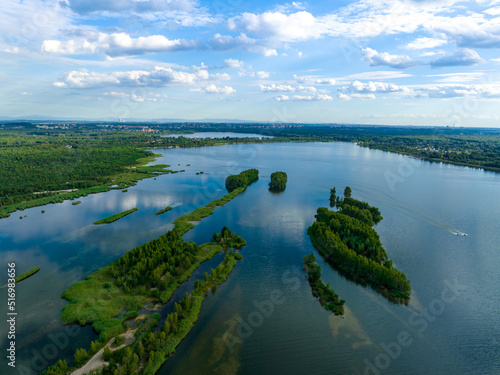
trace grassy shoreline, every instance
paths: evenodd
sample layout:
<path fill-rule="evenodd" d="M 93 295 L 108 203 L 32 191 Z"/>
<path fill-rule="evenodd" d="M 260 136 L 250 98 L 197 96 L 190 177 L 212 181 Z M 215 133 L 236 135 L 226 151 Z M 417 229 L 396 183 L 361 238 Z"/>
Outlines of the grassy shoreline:
<path fill-rule="evenodd" d="M 173 209 L 172 208 L 171 206 L 170 206 L 168 206 L 163 209 L 159 210 L 156 214 L 156 215 L 160 215 Z"/>
<path fill-rule="evenodd" d="M 123 189 L 134 185 L 140 180 L 153 177 L 164 174 L 172 173 L 172 171 L 167 169 L 170 165 L 161 164 L 146 166 L 144 165 L 156 161 L 159 155 L 154 155 L 149 157 L 137 159 L 135 164 L 127 168 L 126 172 L 111 176 L 112 182 L 106 185 L 100 185 L 76 190 L 72 192 L 62 193 L 4 206 L 0 208 L 0 219 L 9 217 L 11 213 L 35 207 L 43 206 L 48 204 L 61 203 L 67 200 L 72 200 L 92 194 L 105 192 L 116 189 Z"/>

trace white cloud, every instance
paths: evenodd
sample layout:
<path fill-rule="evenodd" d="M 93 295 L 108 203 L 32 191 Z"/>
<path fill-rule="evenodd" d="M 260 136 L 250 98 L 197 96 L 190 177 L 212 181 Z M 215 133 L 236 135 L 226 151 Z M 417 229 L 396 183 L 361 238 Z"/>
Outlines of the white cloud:
<path fill-rule="evenodd" d="M 400 69 L 405 69 L 414 66 L 422 64 L 421 62 L 412 60 L 409 56 L 403 55 L 391 55 L 387 52 L 379 53 L 375 50 L 370 48 L 362 49 L 363 57 L 365 61 L 369 62 L 370 66 L 389 66 L 393 68 Z"/>
<path fill-rule="evenodd" d="M 88 32 L 87 38 L 82 38 L 75 40 L 60 41 L 58 40 L 44 40 L 41 48 L 42 52 L 65 54 L 93 54 L 98 53 L 113 57 L 137 55 L 152 53 L 161 53 L 200 48 L 197 42 L 178 39 L 171 40 L 162 35 L 156 35 L 145 37 L 132 38 L 128 33 L 114 33 L 112 34 Z"/>
<path fill-rule="evenodd" d="M 430 62 L 431 67 L 437 68 L 441 67 L 460 66 L 467 66 L 476 65 L 485 61 L 473 50 L 469 49 L 460 49 L 450 54 L 436 59 Z"/>
<path fill-rule="evenodd" d="M 273 48 L 268 47 L 266 40 L 260 40 L 251 38 L 244 34 L 243 33 L 236 37 L 234 37 L 227 35 L 222 35 L 217 33 L 208 42 L 209 46 L 215 50 L 231 50 L 242 49 L 247 50 L 251 52 L 263 54 L 265 56 L 277 56 L 277 51 Z"/>
<path fill-rule="evenodd" d="M 351 100 L 351 96 L 348 95 L 343 93 L 339 93 L 337 96 L 339 99 L 346 100 L 346 101 Z"/>
<path fill-rule="evenodd" d="M 237 91 L 230 86 L 218 87 L 212 84 L 209 85 L 203 88 L 190 89 L 189 91 L 205 93 L 212 94 L 221 94 L 228 95 L 233 93 Z"/>
<path fill-rule="evenodd" d="M 296 41 L 305 40 L 313 38 L 319 38 L 324 32 L 323 27 L 319 25 L 317 21 L 313 15 L 304 11 L 300 11 L 292 14 L 286 14 L 279 12 L 266 12 L 259 15 L 245 12 L 242 15 L 228 20 L 228 26 L 230 30 L 239 30 L 243 32 L 261 36 L 268 38 L 274 38 L 281 41 Z"/>
<path fill-rule="evenodd" d="M 113 91 L 109 92 L 106 92 L 102 95 L 117 98 L 125 98 L 133 102 L 146 102 L 144 101 L 159 102 L 157 101 L 163 102 L 162 96 L 159 94 L 149 93 L 143 92 L 139 95 L 135 93 L 131 93 L 131 94 L 123 92 L 118 92 Z"/>
<path fill-rule="evenodd" d="M 343 93 L 340 93 L 336 96 L 340 99 L 348 101 L 352 99 L 352 98 L 364 100 L 371 100 L 376 99 L 375 95 L 373 94 L 362 94 L 356 93 L 348 95 Z"/>
<path fill-rule="evenodd" d="M 233 68 L 240 69 L 244 67 L 244 62 L 236 59 L 225 59 L 224 62 L 223 66 L 226 68 Z"/>
<path fill-rule="evenodd" d="M 14 47 L 10 48 L 6 48 L 1 50 L 3 52 L 13 54 L 18 54 L 20 50 L 18 47 Z"/>
<path fill-rule="evenodd" d="M 266 79 L 270 77 L 270 73 L 265 71 L 257 71 L 257 73 L 256 73 L 258 78 L 262 79 Z"/>
<path fill-rule="evenodd" d="M 334 99 L 330 96 L 325 94 L 315 94 L 317 95 L 304 96 L 298 95 L 294 95 L 292 98 L 292 100 L 297 101 L 331 101 Z"/>
<path fill-rule="evenodd" d="M 298 85 L 300 86 L 282 85 L 277 85 L 273 83 L 273 84 L 267 86 L 261 84 L 259 85 L 262 92 L 316 92 L 317 90 L 315 87 L 311 86 L 306 86 Z"/>
<path fill-rule="evenodd" d="M 411 92 L 411 89 L 405 86 L 401 86 L 389 83 L 381 82 L 375 82 L 371 81 L 364 83 L 357 81 L 353 81 L 350 85 L 342 87 L 340 90 L 344 92 L 355 93 L 393 93 L 398 92 L 407 93 Z"/>
<path fill-rule="evenodd" d="M 288 101 L 290 99 L 289 96 L 285 95 L 279 95 L 281 96 L 277 96 L 276 95 L 275 100 L 279 102 L 282 101 Z"/>
<path fill-rule="evenodd" d="M 65 74 L 64 82 L 54 82 L 55 87 L 62 87 L 85 88 L 107 86 L 120 86 L 124 85 L 135 86 L 164 86 L 170 84 L 192 84 L 213 78 L 206 70 L 201 69 L 193 73 L 189 72 L 179 71 L 159 66 L 155 66 L 152 70 L 117 71 L 109 73 L 90 72 L 84 69 L 80 70 L 75 70 Z"/>
<path fill-rule="evenodd" d="M 412 42 L 403 47 L 411 50 L 424 49 L 428 49 L 433 48 L 447 44 L 447 40 L 435 38 L 422 37 L 416 39 Z"/>
<path fill-rule="evenodd" d="M 21 92 L 20 95 L 25 96 L 30 96 L 33 94 L 25 91 L 23 92 Z"/>

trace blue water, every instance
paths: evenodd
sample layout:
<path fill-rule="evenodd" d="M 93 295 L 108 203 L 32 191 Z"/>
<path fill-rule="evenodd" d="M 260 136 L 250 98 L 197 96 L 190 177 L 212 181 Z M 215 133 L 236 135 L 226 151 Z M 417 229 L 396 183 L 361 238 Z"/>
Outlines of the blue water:
<path fill-rule="evenodd" d="M 282 143 L 253 145 L 234 145 L 188 149 L 154 150 L 165 155 L 156 162 L 182 167 L 186 172 L 141 181 L 127 192 L 113 191 L 81 198 L 82 204 L 75 206 L 68 202 L 25 210 L 21 221 L 18 213 L 0 221 L 0 264 L 16 261 L 18 274 L 39 264 L 42 271 L 18 285 L 17 363 L 34 373 L 33 358 L 38 359 L 37 351 L 51 364 L 61 357 L 70 359 L 77 347 L 87 347 L 96 334 L 84 327 L 68 344 L 57 347 L 57 357 L 51 358 L 51 334 L 65 332 L 58 316 L 66 301 L 60 299 L 61 292 L 99 267 L 106 265 L 133 247 L 165 233 L 175 218 L 225 194 L 224 180 L 227 175 L 251 168 L 260 169 L 260 179 L 242 194 L 199 223 L 185 238 L 201 244 L 226 225 L 247 240 L 247 246 L 241 251 L 244 256 L 224 283 L 204 301 L 199 319 L 190 333 L 162 368 L 160 374 L 470 374 L 497 374 L 500 361 L 500 299 L 497 286 L 500 264 L 499 198 L 500 174 L 481 170 L 427 162 L 345 143 Z M 374 291 L 344 279 L 316 254 L 322 268 L 323 278 L 346 302 L 346 318 L 333 316 L 322 308 L 312 294 L 302 269 L 302 257 L 314 251 L 306 232 L 318 206 L 328 206 L 329 190 L 334 185 L 340 193 L 346 185 L 352 186 L 353 196 L 379 207 L 384 218 L 376 227 L 386 251 L 398 269 L 406 273 L 413 290 L 409 306 L 396 305 Z M 271 173 L 278 170 L 288 173 L 288 186 L 282 194 L 271 194 L 267 188 Z M 95 220 L 138 206 L 138 211 L 110 225 L 92 226 Z M 156 217 L 155 212 L 169 204 L 174 209 Z M 5 358 L 1 359 L 0 368 L 10 375 Z M 6 324 L 1 324 L 0 337 L 6 337 Z M 0 299 L 7 299 L 5 291 L 0 291 Z"/>

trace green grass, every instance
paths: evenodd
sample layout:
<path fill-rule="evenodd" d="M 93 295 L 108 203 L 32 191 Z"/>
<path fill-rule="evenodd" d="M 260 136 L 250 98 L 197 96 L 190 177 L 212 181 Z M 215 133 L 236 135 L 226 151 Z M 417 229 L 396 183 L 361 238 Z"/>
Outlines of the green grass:
<path fill-rule="evenodd" d="M 138 210 L 138 208 L 134 208 L 129 210 L 128 210 L 118 214 L 112 215 L 108 217 L 104 218 L 94 222 L 95 225 L 106 224 L 112 223 L 134 212 Z"/>
<path fill-rule="evenodd" d="M 71 203 L 73 204 L 71 205 L 78 205 L 82 203 L 81 201 L 76 201 Z"/>
<path fill-rule="evenodd" d="M 163 209 L 157 212 L 156 215 L 159 215 L 169 211 L 173 209 L 172 208 L 171 206 L 168 206 Z"/>
<path fill-rule="evenodd" d="M 224 205 L 233 199 L 244 191 L 245 191 L 246 187 L 239 187 L 221 198 L 213 201 L 209 203 L 203 207 L 198 208 L 193 211 L 178 218 L 174 222 L 175 228 L 179 233 L 184 234 L 190 230 L 194 227 L 193 221 L 201 221 L 205 217 L 209 216 L 214 212 L 215 208 Z"/>
<path fill-rule="evenodd" d="M 15 277 L 15 282 L 18 283 L 32 276 L 40 270 L 40 268 L 41 267 L 37 266 L 28 271 L 25 272 Z M 5 285 L 3 286 L 1 286 L 0 289 L 1 289 L 7 286 Z"/>

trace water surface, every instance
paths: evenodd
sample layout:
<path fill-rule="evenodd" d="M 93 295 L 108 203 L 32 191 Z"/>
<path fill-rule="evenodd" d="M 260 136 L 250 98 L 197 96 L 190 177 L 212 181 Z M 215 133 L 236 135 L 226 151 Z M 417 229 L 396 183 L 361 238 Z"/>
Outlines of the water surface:
<path fill-rule="evenodd" d="M 282 143 L 278 144 L 234 145 L 187 149 L 154 150 L 165 155 L 156 162 L 182 167 L 186 172 L 144 180 L 124 193 L 118 190 L 81 198 L 82 204 L 73 207 L 70 202 L 52 205 L 25 210 L 21 221 L 17 213 L 0 221 L 0 257 L 2 265 L 15 260 L 19 273 L 38 265 L 42 267 L 39 273 L 17 286 L 18 313 L 17 361 L 29 373 L 35 373 L 40 356 L 48 363 L 56 362 L 51 352 L 54 334 L 61 336 L 65 329 L 58 319 L 65 302 L 58 297 L 68 286 L 115 259 L 131 248 L 167 232 L 175 218 L 225 194 L 224 180 L 227 175 L 251 168 L 260 169 L 260 179 L 243 193 L 197 225 L 184 238 L 202 244 L 225 224 L 247 240 L 247 246 L 242 251 L 244 256 L 224 283 L 204 300 L 199 320 L 173 356 L 160 370 L 160 374 L 309 374 L 441 374 L 497 374 L 500 357 L 500 299 L 498 291 L 500 201 L 498 197 L 500 174 L 481 170 L 427 162 L 344 143 Z M 389 256 L 411 281 L 413 291 L 409 306 L 394 304 L 368 287 L 363 287 L 343 278 L 316 254 L 323 271 L 323 278 L 346 302 L 346 318 L 336 317 L 322 308 L 312 294 L 302 269 L 302 257 L 314 251 L 306 232 L 318 206 L 328 206 L 329 189 L 335 185 L 339 194 L 347 184 L 352 187 L 353 196 L 379 207 L 385 219 L 375 227 Z M 87 347 L 96 336 L 87 326 L 70 342 L 56 348 L 58 357 L 70 359 L 76 348 Z M 273 194 L 267 191 L 271 173 L 279 170 L 288 173 L 288 186 L 282 194 Z M 93 221 L 138 206 L 138 211 L 110 225 L 93 226 Z M 156 217 L 156 212 L 169 204 L 173 210 Z M 6 337 L 6 325 L 1 325 L 0 337 Z M 448 285 L 460 286 L 455 296 Z M 454 235 L 456 231 L 467 233 L 467 237 Z M 0 367 L 6 369 L 6 359 L 2 358 Z M 406 345 L 395 346 L 399 337 Z"/>

